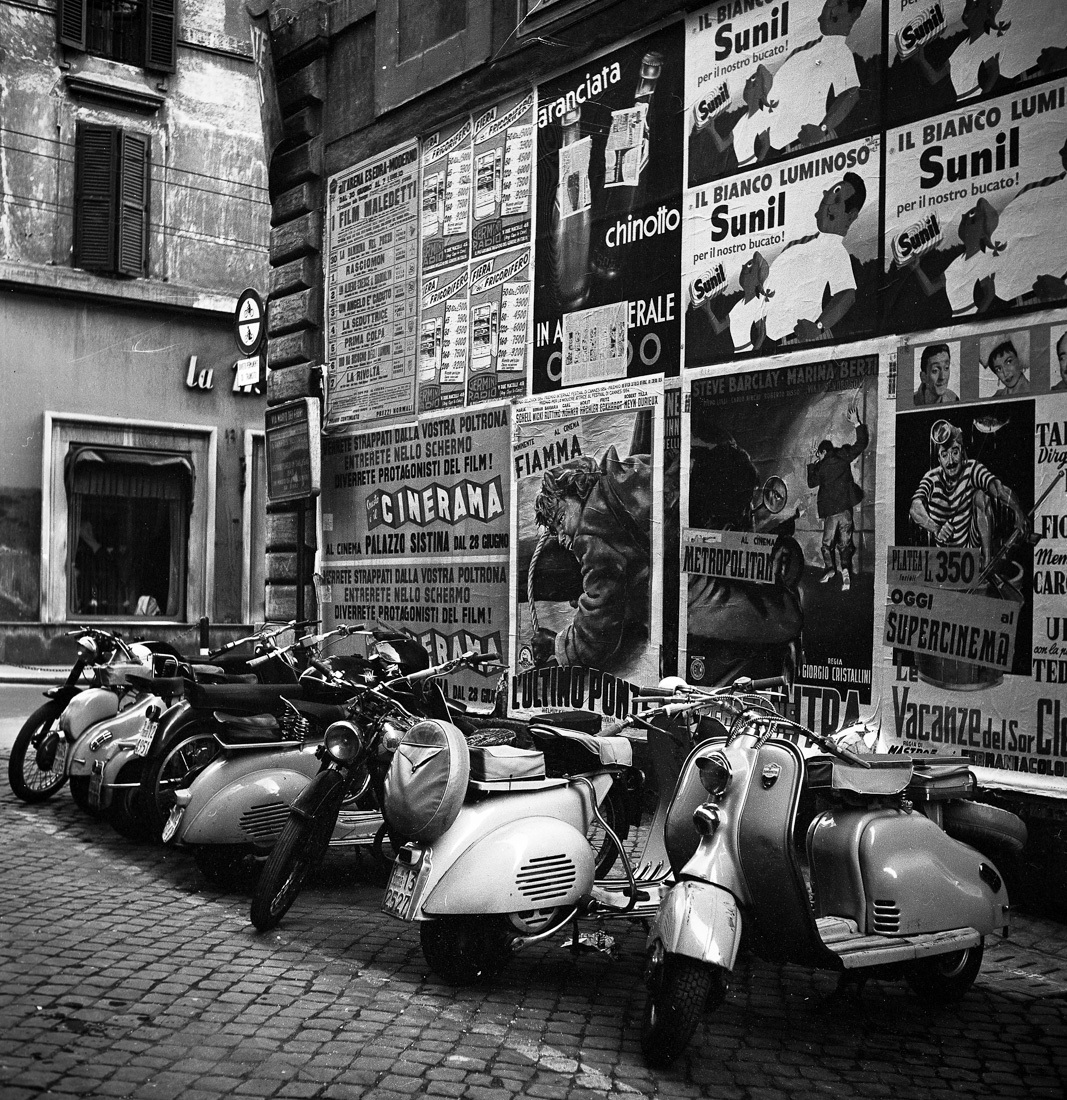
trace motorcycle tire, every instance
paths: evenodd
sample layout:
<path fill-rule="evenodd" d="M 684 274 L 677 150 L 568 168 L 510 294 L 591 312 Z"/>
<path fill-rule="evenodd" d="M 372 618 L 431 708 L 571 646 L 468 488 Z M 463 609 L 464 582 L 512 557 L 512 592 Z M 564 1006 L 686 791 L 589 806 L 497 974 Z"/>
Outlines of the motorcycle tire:
<path fill-rule="evenodd" d="M 213 885 L 224 890 L 244 890 L 254 885 L 262 868 L 263 861 L 250 846 L 238 845 L 198 845 L 193 850 L 194 859 L 201 874 Z"/>
<path fill-rule="evenodd" d="M 123 788 L 114 792 L 111 803 L 106 812 L 107 821 L 117 833 L 127 839 L 137 842 L 143 842 L 154 838 L 142 812 L 139 788 Z"/>
<path fill-rule="evenodd" d="M 222 750 L 214 735 L 216 727 L 212 722 L 190 724 L 183 728 L 173 741 L 148 758 L 141 781 L 141 811 L 150 836 L 160 837 L 174 803 L 174 792 L 189 786 L 195 778 Z"/>
<path fill-rule="evenodd" d="M 76 805 L 89 816 L 97 818 L 101 816 L 101 810 L 90 803 L 89 794 L 91 779 L 85 776 L 71 776 L 69 781 L 71 794 Z"/>
<path fill-rule="evenodd" d="M 724 991 L 722 970 L 683 955 L 666 954 L 652 976 L 643 1014 L 640 1043 L 646 1062 L 651 1067 L 667 1067 L 678 1057 L 689 1043 L 699 1024 L 707 1002 L 714 991 L 720 994 Z"/>
<path fill-rule="evenodd" d="M 496 916 L 451 916 L 420 922 L 420 941 L 424 957 L 431 970 L 452 985 L 469 985 L 495 977 L 502 971 L 511 955 L 511 941 L 503 918 Z"/>
<path fill-rule="evenodd" d="M 626 842 L 631 826 L 628 798 L 620 782 L 614 782 L 599 808 L 601 814 L 616 834 L 621 842 Z M 594 853 L 594 872 L 597 879 L 605 878 L 620 856 L 618 850 L 599 822 L 594 819 L 591 823 L 587 836 Z"/>
<path fill-rule="evenodd" d="M 311 819 L 291 815 L 267 859 L 259 878 L 250 908 L 250 921 L 259 932 L 269 931 L 278 925 L 299 895 L 311 871 L 320 864 L 327 850 L 345 793 L 344 784 L 339 784 L 327 797 Z"/>
<path fill-rule="evenodd" d="M 64 709 L 62 704 L 53 700 L 37 708 L 26 720 L 16 736 L 11 748 L 8 771 L 9 783 L 14 794 L 21 800 L 28 803 L 38 803 L 49 799 L 61 789 L 67 780 L 66 767 L 67 743 L 63 736 L 59 737 L 57 749 L 48 769 L 43 771 L 38 765 L 37 748 L 42 739 L 50 733 L 57 733 L 58 720 Z"/>
<path fill-rule="evenodd" d="M 973 985 L 981 968 L 984 951 L 984 943 L 961 951 L 917 959 L 909 964 L 905 972 L 905 980 L 915 995 L 926 1004 L 937 1005 L 947 1005 L 959 1001 Z"/>

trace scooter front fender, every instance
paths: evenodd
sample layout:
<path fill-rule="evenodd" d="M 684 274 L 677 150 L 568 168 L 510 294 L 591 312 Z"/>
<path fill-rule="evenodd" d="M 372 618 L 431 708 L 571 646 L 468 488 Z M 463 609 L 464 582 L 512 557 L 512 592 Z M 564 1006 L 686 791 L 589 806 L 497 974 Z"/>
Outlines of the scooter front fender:
<path fill-rule="evenodd" d="M 661 904 L 648 936 L 647 944 L 650 948 L 658 942 L 667 953 L 682 955 L 729 970 L 733 969 L 741 938 L 742 922 L 735 898 L 730 892 L 716 885 L 692 880 L 677 883 Z"/>
<path fill-rule="evenodd" d="M 287 753 L 284 763 L 275 755 L 253 767 L 239 757 L 215 761 L 194 779 L 187 793 L 189 800 L 174 838 L 175 843 L 190 845 L 252 845 L 267 848 L 273 845 L 288 820 L 291 806 L 319 768 L 319 762 L 311 752 Z"/>

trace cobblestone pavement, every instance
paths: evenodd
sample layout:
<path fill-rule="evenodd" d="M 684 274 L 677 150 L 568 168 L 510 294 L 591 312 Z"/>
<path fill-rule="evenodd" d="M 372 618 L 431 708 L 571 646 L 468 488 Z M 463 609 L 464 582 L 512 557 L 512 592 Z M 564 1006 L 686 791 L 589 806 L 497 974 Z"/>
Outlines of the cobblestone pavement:
<path fill-rule="evenodd" d="M 234 1097 L 352 1098 L 363 1097 L 563 1098 L 708 1097 L 737 1100 L 914 1096 L 1062 1098 L 1067 1084 L 1067 937 L 1063 925 L 1021 916 L 1012 942 L 989 945 L 979 982 L 961 1004 L 940 1011 L 921 1007 L 902 985 L 871 981 L 861 992 L 838 993 L 833 976 L 750 961 L 736 972 L 725 1005 L 708 1016 L 686 1054 L 667 1072 L 646 1069 L 638 1048 L 643 936 L 637 927 L 620 937 L 618 959 L 541 944 L 517 956 L 494 985 L 453 991 L 427 974 L 415 930 L 379 913 L 381 888 L 358 856 L 331 854 L 325 879 L 304 893 L 276 932 L 257 936 L 247 921 L 248 896 L 209 888 L 186 853 L 133 844 L 76 809 L 66 790 L 44 805 L 23 806 L 5 790 L 0 799 L 0 1096 L 7 1100 L 44 1096 L 96 1096 L 194 1100 Z"/>

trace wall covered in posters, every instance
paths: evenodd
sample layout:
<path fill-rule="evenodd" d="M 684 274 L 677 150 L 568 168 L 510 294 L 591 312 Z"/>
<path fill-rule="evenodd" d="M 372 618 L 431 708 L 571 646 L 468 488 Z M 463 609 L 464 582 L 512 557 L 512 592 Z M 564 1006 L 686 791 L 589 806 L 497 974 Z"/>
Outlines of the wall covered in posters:
<path fill-rule="evenodd" d="M 682 148 L 683 26 L 679 23 L 598 57 L 594 61 L 539 86 L 537 116 L 537 200 L 534 316 L 533 393 L 581 384 L 656 374 L 677 375 L 679 368 L 679 325 L 678 270 L 681 223 Z"/>
<path fill-rule="evenodd" d="M 333 423 L 349 433 L 327 441 L 323 467 L 324 510 L 345 533 L 323 532 L 330 569 L 398 571 L 333 582 L 335 616 L 432 615 L 431 602 L 411 598 L 411 569 L 452 569 L 457 622 L 406 624 L 442 649 L 431 629 L 499 640 L 510 666 L 509 711 L 578 707 L 616 714 L 632 707 L 633 688 L 675 670 L 697 684 L 788 670 L 795 716 L 826 732 L 859 715 L 896 749 L 963 752 L 1002 774 L 1063 775 L 1067 734 L 1067 581 L 1067 255 L 1059 229 L 1067 203 L 1067 3 L 1023 0 L 711 2 L 460 118 L 362 167 L 359 209 L 403 217 L 408 249 L 386 255 L 379 232 L 349 231 L 348 189 L 331 200 Z M 356 445 L 385 432 L 418 433 L 440 420 L 471 436 L 458 468 L 380 487 L 433 495 L 471 476 L 499 475 L 506 516 L 494 516 L 489 547 L 411 541 L 423 528 L 389 529 L 367 499 L 387 471 L 410 461 L 415 435 Z M 385 268 L 404 275 L 403 345 L 387 340 L 360 295 L 386 282 Z M 415 183 L 403 212 L 385 204 L 389 186 Z M 370 359 L 379 365 L 365 388 L 343 373 Z M 460 581 L 462 555 L 491 571 Z M 508 426 L 466 423 L 481 408 Z M 369 249 L 377 274 L 358 268 Z"/>

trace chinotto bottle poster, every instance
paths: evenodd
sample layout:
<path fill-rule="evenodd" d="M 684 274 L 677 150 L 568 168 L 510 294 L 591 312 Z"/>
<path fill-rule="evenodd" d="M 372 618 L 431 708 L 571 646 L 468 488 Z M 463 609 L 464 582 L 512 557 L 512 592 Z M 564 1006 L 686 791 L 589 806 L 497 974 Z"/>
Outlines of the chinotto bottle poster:
<path fill-rule="evenodd" d="M 544 392 L 575 385 L 643 375 L 678 374 L 679 334 L 678 270 L 681 233 L 683 25 L 679 23 L 612 51 L 538 87 L 533 392 Z"/>

